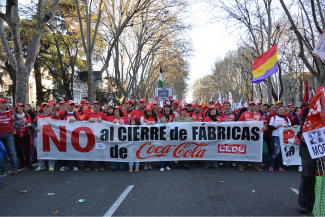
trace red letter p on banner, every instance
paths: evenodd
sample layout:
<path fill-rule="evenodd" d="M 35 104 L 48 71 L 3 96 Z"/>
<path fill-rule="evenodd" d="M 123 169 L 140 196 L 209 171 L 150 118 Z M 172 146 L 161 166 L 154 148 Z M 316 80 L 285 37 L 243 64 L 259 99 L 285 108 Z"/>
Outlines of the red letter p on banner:
<path fill-rule="evenodd" d="M 295 133 L 294 131 L 290 129 L 285 129 L 287 130 L 283 130 L 283 140 L 284 144 L 288 144 L 290 142 L 288 141 L 290 138 L 294 138 L 295 134 Z"/>
<path fill-rule="evenodd" d="M 66 152 L 66 126 L 59 126 L 60 134 L 60 141 L 59 141 L 52 128 L 51 125 L 44 125 L 43 128 L 43 152 L 50 152 L 50 142 L 49 138 L 51 138 L 51 139 L 56 146 L 58 148 L 59 152 Z"/>

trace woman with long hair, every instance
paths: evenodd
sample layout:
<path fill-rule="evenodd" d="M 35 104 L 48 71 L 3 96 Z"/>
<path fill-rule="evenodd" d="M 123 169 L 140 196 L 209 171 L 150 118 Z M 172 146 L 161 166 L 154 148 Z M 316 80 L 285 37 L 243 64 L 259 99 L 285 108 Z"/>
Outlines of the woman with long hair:
<path fill-rule="evenodd" d="M 171 108 L 171 104 L 167 102 L 164 104 L 163 111 L 163 113 L 159 115 L 159 121 L 163 115 L 164 114 L 165 114 L 169 115 L 169 119 L 168 122 L 172 122 L 173 118 L 175 118 L 175 114 L 173 112 Z"/>

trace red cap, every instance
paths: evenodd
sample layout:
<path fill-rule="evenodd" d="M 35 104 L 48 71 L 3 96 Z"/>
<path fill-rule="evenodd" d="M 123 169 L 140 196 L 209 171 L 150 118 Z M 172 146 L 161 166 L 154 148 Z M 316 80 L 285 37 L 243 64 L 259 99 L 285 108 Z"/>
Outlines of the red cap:
<path fill-rule="evenodd" d="M 248 104 L 249 106 L 253 104 L 256 105 L 256 103 L 252 101 L 251 100 Z"/>
<path fill-rule="evenodd" d="M 221 103 L 220 104 L 219 102 L 214 105 L 216 106 L 220 106 L 221 107 L 222 106 Z"/>
<path fill-rule="evenodd" d="M 230 104 L 231 106 L 231 103 L 227 100 L 225 100 L 223 104 Z"/>
<path fill-rule="evenodd" d="M 146 103 L 146 100 L 143 98 L 142 97 L 139 101 L 139 103 Z"/>
<path fill-rule="evenodd" d="M 135 120 L 139 122 L 140 122 L 140 118 L 136 115 L 133 115 L 131 118 L 131 120 Z"/>
<path fill-rule="evenodd" d="M 163 105 L 166 106 L 170 106 L 172 105 L 168 102 L 167 102 Z"/>
<path fill-rule="evenodd" d="M 218 108 L 214 105 L 215 106 L 212 106 L 208 109 L 212 110 L 210 109 L 216 109 Z"/>
<path fill-rule="evenodd" d="M 124 105 L 121 105 L 121 107 L 125 107 L 127 105 L 122 104 Z"/>
<path fill-rule="evenodd" d="M 210 108 L 206 105 L 207 106 L 203 106 L 202 110 L 205 110 Z"/>
<path fill-rule="evenodd" d="M 157 105 L 157 102 L 153 102 L 152 105 Z"/>
<path fill-rule="evenodd" d="M 117 109 L 121 110 L 123 109 L 119 106 L 116 106 L 112 109 Z"/>
<path fill-rule="evenodd" d="M 7 102 L 4 98 L 0 98 L 0 103 Z"/>
<path fill-rule="evenodd" d="M 82 105 L 80 104 L 76 104 L 75 107 L 82 107 Z"/>
<path fill-rule="evenodd" d="M 197 107 L 201 107 L 203 106 L 198 103 L 196 103 L 192 106 L 196 107 L 199 106 Z"/>
<path fill-rule="evenodd" d="M 184 106 L 186 107 L 190 104 L 187 103 L 185 103 Z"/>
<path fill-rule="evenodd" d="M 61 101 L 60 100 L 59 105 L 67 103 L 65 101 Z"/>
<path fill-rule="evenodd" d="M 89 101 L 85 99 L 83 99 L 79 102 L 82 104 L 87 103 Z"/>
<path fill-rule="evenodd" d="M 75 104 L 73 100 L 69 100 L 65 103 L 68 105 Z"/>
<path fill-rule="evenodd" d="M 209 100 L 209 104 L 211 102 L 215 103 L 214 102 L 213 100 Z"/>
<path fill-rule="evenodd" d="M 49 106 L 50 108 L 51 106 L 51 104 L 49 103 L 44 102 L 40 105 L 43 107 L 45 105 Z M 42 108 L 42 109 L 43 109 L 44 108 Z"/>
<path fill-rule="evenodd" d="M 133 105 L 134 105 L 134 104 L 133 100 L 130 99 L 124 103 L 129 103 Z"/>
<path fill-rule="evenodd" d="M 255 104 L 259 105 L 263 103 L 262 102 L 258 102 Z"/>
<path fill-rule="evenodd" d="M 17 102 L 16 107 L 21 106 L 25 107 L 26 106 L 20 103 L 18 103 Z"/>
<path fill-rule="evenodd" d="M 178 99 L 174 99 L 173 102 L 173 104 L 179 104 L 179 100 Z"/>
<path fill-rule="evenodd" d="M 181 107 L 181 110 L 185 109 L 188 110 L 187 107 L 183 106 L 185 107 Z"/>
<path fill-rule="evenodd" d="M 98 101 L 94 101 L 92 105 L 98 104 L 99 106 L 99 102 Z"/>
<path fill-rule="evenodd" d="M 293 106 L 293 104 L 288 104 L 288 106 Z"/>
<path fill-rule="evenodd" d="M 153 105 L 149 103 L 147 103 L 146 106 L 145 110 L 148 111 L 152 111 L 153 107 Z"/>
<path fill-rule="evenodd" d="M 53 102 L 54 104 L 55 106 L 56 104 L 55 100 L 48 100 L 48 103 Z"/>

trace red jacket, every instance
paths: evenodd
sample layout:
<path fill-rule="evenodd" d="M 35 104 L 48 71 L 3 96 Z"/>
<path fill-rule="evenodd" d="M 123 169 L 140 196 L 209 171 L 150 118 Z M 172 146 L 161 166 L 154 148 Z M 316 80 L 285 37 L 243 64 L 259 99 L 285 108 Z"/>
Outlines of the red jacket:
<path fill-rule="evenodd" d="M 102 120 L 106 120 L 106 117 L 104 113 L 100 112 L 96 113 L 92 112 L 90 112 L 86 114 L 84 118 L 84 120 L 88 120 L 92 118 L 96 119 L 96 122 L 99 118 L 100 116 Z"/>
<path fill-rule="evenodd" d="M 208 116 L 206 117 L 205 117 L 203 122 L 211 122 L 209 121 L 214 122 L 209 116 Z M 223 122 L 223 118 L 219 116 L 214 117 L 219 120 L 221 122 Z"/>
<path fill-rule="evenodd" d="M 14 113 L 14 110 L 11 109 L 9 110 L 4 111 L 6 112 L 0 113 L 0 134 L 11 133 L 14 131 L 14 121 L 13 117 Z"/>
<path fill-rule="evenodd" d="M 248 111 L 245 112 L 240 116 L 239 121 L 263 121 L 263 120 L 262 116 L 258 113 L 257 112 L 253 113 L 252 113 Z"/>

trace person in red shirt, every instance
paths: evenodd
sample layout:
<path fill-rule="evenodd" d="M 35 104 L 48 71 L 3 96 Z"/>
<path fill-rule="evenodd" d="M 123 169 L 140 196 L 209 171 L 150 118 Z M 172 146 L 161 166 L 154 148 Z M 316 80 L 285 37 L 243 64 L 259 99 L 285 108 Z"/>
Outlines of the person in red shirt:
<path fill-rule="evenodd" d="M 7 103 L 5 99 L 1 98 L 0 99 L 0 139 L 1 141 L 6 147 L 8 155 L 10 156 L 12 169 L 11 173 L 12 175 L 16 175 L 17 174 L 18 164 L 17 155 L 15 147 L 14 136 L 16 134 L 16 130 L 20 127 L 20 120 L 16 113 L 11 108 L 10 110 L 8 106 L 7 108 Z M 4 159 L 0 159 L 0 173 L 4 173 Z"/>
<path fill-rule="evenodd" d="M 201 107 L 202 107 L 199 103 L 195 103 L 194 106 L 194 111 L 190 113 L 190 115 L 189 116 L 193 118 L 194 122 L 203 122 L 204 118 L 204 116 L 202 112 L 201 111 Z"/>
<path fill-rule="evenodd" d="M 60 107 L 60 111 L 65 111 L 66 109 L 66 102 L 64 101 L 60 101 L 59 103 Z"/>
<path fill-rule="evenodd" d="M 268 117 L 270 113 L 269 111 L 270 107 L 268 104 L 263 104 L 262 109 L 263 113 L 262 114 L 264 126 L 266 126 L 267 129 L 264 131 L 263 135 L 263 139 L 266 143 L 268 147 L 269 151 L 269 153 L 273 153 L 272 148 L 272 131 L 271 131 L 268 129 L 269 127 Z"/>
<path fill-rule="evenodd" d="M 67 104 L 67 110 L 65 111 L 61 111 L 57 112 L 57 111 L 59 108 L 59 106 L 56 106 L 53 113 L 53 117 L 55 117 L 59 119 L 60 120 L 65 120 L 70 122 L 71 123 L 77 121 L 83 121 L 79 112 L 74 111 L 74 108 L 75 104 L 73 100 L 68 100 L 66 104 Z M 68 167 L 69 162 L 67 160 L 63 160 L 61 163 L 61 166 L 60 171 L 64 171 L 69 170 L 69 165 Z M 78 172 L 79 171 L 78 166 L 79 168 L 79 161 L 72 161 L 73 170 L 74 172 Z"/>
<path fill-rule="evenodd" d="M 153 108 L 152 104 L 148 103 L 146 106 L 144 113 L 144 115 L 143 122 L 147 124 L 156 124 L 158 121 L 158 117 L 156 112 Z"/>
<path fill-rule="evenodd" d="M 180 115 L 181 107 L 179 107 L 179 100 L 178 99 L 174 99 L 172 103 L 172 110 L 175 116 L 176 117 Z"/>
<path fill-rule="evenodd" d="M 82 120 L 86 114 L 90 112 L 91 112 L 91 108 L 89 104 L 90 104 L 88 100 L 84 99 L 83 98 L 80 102 L 81 106 L 82 105 L 80 109 L 76 111 L 79 113 L 80 113 Z"/>
<path fill-rule="evenodd" d="M 143 98 L 142 98 L 139 100 L 138 109 L 136 109 L 131 112 L 131 116 L 137 116 L 141 119 L 142 119 L 144 111 L 145 111 L 146 104 L 146 100 Z"/>
<path fill-rule="evenodd" d="M 256 106 L 255 102 L 249 102 L 248 105 L 248 111 L 242 113 L 239 119 L 239 121 L 263 121 L 263 117 L 257 112 L 256 111 Z M 246 162 L 239 162 L 238 165 L 238 170 L 241 172 L 243 172 L 246 165 Z M 259 172 L 262 172 L 263 170 L 259 168 L 259 162 L 253 162 L 253 170 L 255 170 Z M 263 132 L 266 130 L 266 126 L 263 126 L 262 130 Z"/>
<path fill-rule="evenodd" d="M 32 124 L 32 127 L 36 133 L 40 131 L 38 127 L 37 126 L 37 122 L 39 118 L 52 119 L 58 119 L 54 117 L 53 116 L 51 104 L 44 102 L 41 105 L 43 112 L 38 114 L 35 118 Z M 46 169 L 45 165 L 45 161 L 47 160 L 39 160 L 39 164 L 37 168 L 33 171 L 37 172 Z M 49 172 L 54 172 L 55 162 L 55 160 L 48 160 L 49 170 Z M 35 148 L 37 148 L 37 139 L 35 139 Z M 36 136 L 37 138 L 37 135 Z"/>
<path fill-rule="evenodd" d="M 86 114 L 84 118 L 85 121 L 88 121 L 93 123 L 97 121 L 100 122 L 103 120 L 106 120 L 105 114 L 101 112 L 100 111 L 100 104 L 96 101 L 92 103 L 93 107 L 93 111 Z"/>
<path fill-rule="evenodd" d="M 271 119 L 271 118 L 277 114 L 278 107 L 281 105 L 283 105 L 283 102 L 281 101 L 277 101 L 276 104 L 276 110 L 269 113 L 271 114 L 268 115 L 268 119 L 267 120 L 269 124 Z M 285 111 L 285 116 L 290 119 L 291 118 L 289 114 L 286 112 Z"/>
<path fill-rule="evenodd" d="M 130 99 L 124 103 L 126 104 L 126 110 L 122 113 L 124 113 L 124 118 L 125 116 L 128 120 L 128 123 L 130 123 L 131 118 L 131 114 L 134 109 L 133 108 L 134 104 L 133 100 Z"/>
<path fill-rule="evenodd" d="M 105 118 L 105 120 L 109 122 L 113 122 L 115 119 L 113 107 L 114 109 L 114 107 L 112 103 L 108 103 L 107 108 L 107 112 Z"/>
<path fill-rule="evenodd" d="M 164 105 L 163 110 L 163 114 L 162 114 L 159 115 L 159 121 L 164 113 L 165 114 L 168 114 L 169 115 L 169 119 L 168 122 L 172 122 L 173 118 L 175 118 L 175 116 L 171 109 L 171 107 L 170 103 L 166 102 Z"/>
<path fill-rule="evenodd" d="M 18 169 L 24 168 L 25 166 L 31 169 L 34 169 L 31 164 L 30 161 L 30 149 L 32 142 L 32 137 L 29 131 L 32 123 L 32 121 L 28 113 L 25 113 L 24 110 L 25 105 L 18 103 L 16 107 L 15 111 L 20 119 L 20 128 L 16 131 L 16 135 L 14 136 L 16 149 L 18 158 L 20 162 Z"/>
<path fill-rule="evenodd" d="M 222 106 L 218 101 L 215 105 L 217 108 L 220 113 L 222 110 Z"/>
<path fill-rule="evenodd" d="M 48 100 L 48 104 L 49 102 L 51 106 L 53 109 L 56 105 L 56 104 L 55 100 Z"/>
<path fill-rule="evenodd" d="M 158 106 L 157 102 L 153 102 L 153 104 L 152 102 L 153 108 L 156 112 L 158 116 L 163 113 L 161 111 L 158 107 Z"/>
<path fill-rule="evenodd" d="M 223 118 L 224 122 L 229 122 L 227 121 L 231 122 L 236 121 L 236 116 L 232 109 L 231 111 L 231 106 L 230 102 L 226 100 L 223 104 L 224 105 L 224 109 L 221 113 L 221 117 Z"/>
<path fill-rule="evenodd" d="M 124 115 L 122 111 L 122 108 L 119 106 L 115 106 L 113 110 L 114 117 L 115 118 L 110 120 L 114 120 L 110 122 L 122 124 L 128 124 L 128 121 L 126 117 L 124 117 Z"/>

